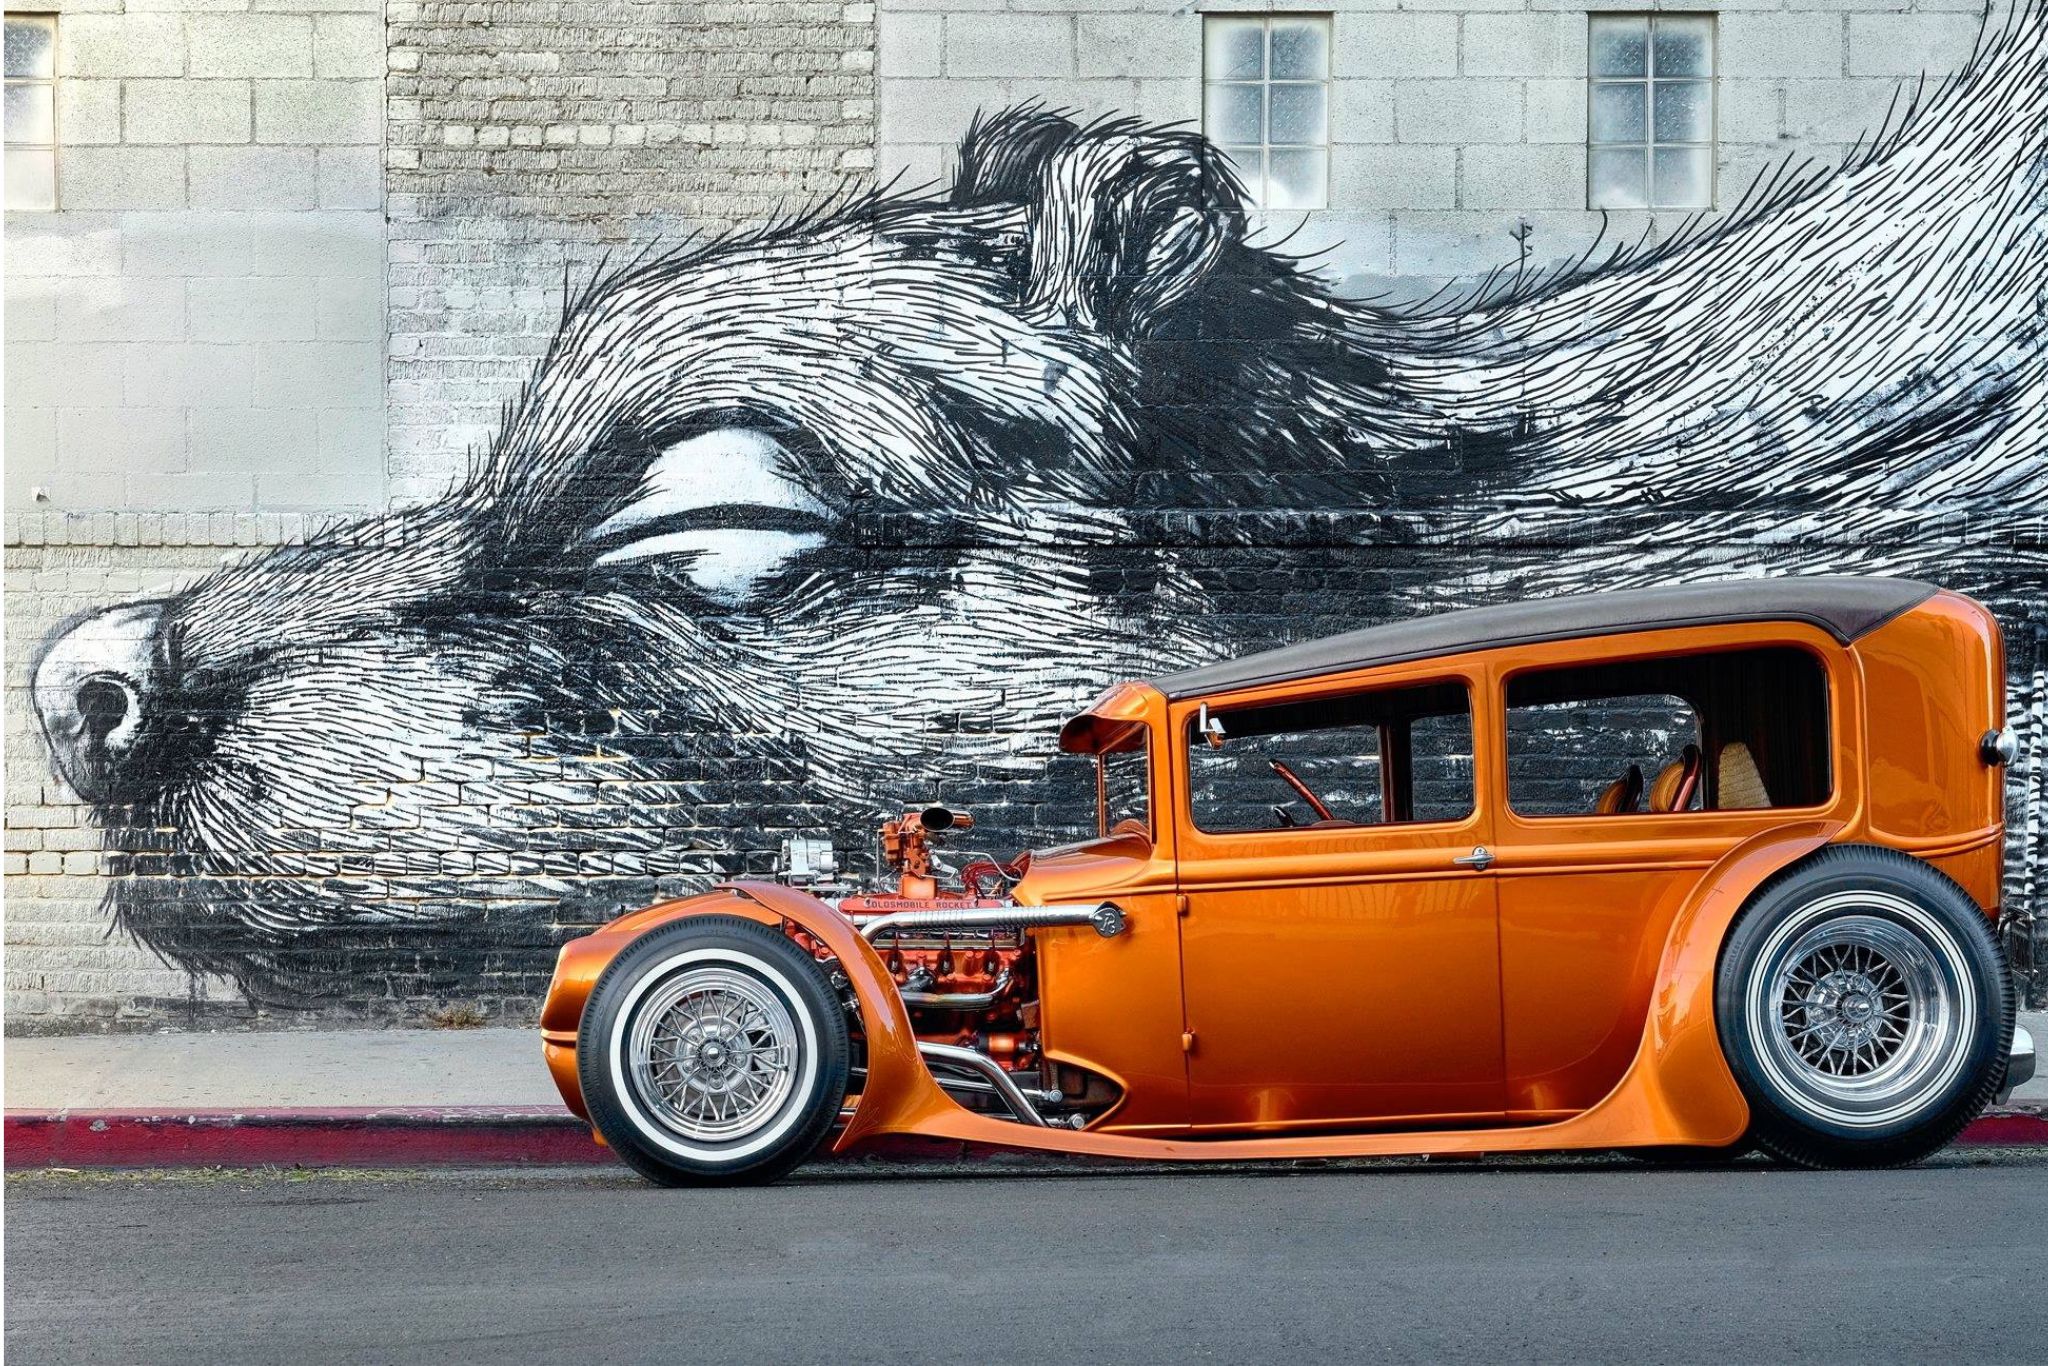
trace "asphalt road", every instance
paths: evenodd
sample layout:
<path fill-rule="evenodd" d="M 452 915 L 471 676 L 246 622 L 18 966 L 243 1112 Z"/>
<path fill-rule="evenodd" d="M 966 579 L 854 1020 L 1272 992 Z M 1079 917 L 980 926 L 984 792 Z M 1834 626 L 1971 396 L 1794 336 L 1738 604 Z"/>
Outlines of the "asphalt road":
<path fill-rule="evenodd" d="M 14 1362 L 1096 1361 L 1122 1363 L 1319 1359 L 2033 1361 L 2048 1359 L 2048 1322 L 2040 1314 L 2048 1156 L 1956 1151 L 1920 1168 L 1880 1173 L 1810 1173 L 1747 1165 L 1720 1171 L 1659 1170 L 1621 1161 L 1495 1165 L 1385 1164 L 1318 1170 L 1053 1175 L 829 1174 L 761 1190 L 669 1192 L 609 1174 L 22 1176 L 7 1183 L 5 1344 Z"/>

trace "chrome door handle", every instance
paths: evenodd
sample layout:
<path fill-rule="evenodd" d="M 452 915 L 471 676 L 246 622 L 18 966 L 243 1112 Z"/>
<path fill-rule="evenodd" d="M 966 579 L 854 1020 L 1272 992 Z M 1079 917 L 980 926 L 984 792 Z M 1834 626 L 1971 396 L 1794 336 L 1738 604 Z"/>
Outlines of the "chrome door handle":
<path fill-rule="evenodd" d="M 1469 867 L 1482 872 L 1496 862 L 1496 858 L 1485 846 L 1475 846 L 1470 854 L 1453 858 L 1453 864 Z"/>

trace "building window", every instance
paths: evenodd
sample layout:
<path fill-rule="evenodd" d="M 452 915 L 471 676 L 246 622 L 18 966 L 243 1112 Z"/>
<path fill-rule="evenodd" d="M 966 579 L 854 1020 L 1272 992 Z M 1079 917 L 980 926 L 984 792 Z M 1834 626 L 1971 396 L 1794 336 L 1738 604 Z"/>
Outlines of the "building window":
<path fill-rule="evenodd" d="M 52 14 L 6 14 L 4 36 L 5 106 L 5 203 L 7 210 L 47 210 L 55 208 L 55 164 L 54 57 L 57 17 Z"/>
<path fill-rule="evenodd" d="M 1711 15 L 1596 15 L 1590 17 L 1589 166 L 1589 206 L 1596 209 L 1707 208 L 1713 205 L 1715 111 L 1714 106 L 1715 20 Z"/>
<path fill-rule="evenodd" d="M 1256 205 L 1270 209 L 1313 209 L 1326 207 L 1328 193 L 1330 18 L 1326 15 L 1205 16 L 1204 133 L 1232 159 Z"/>

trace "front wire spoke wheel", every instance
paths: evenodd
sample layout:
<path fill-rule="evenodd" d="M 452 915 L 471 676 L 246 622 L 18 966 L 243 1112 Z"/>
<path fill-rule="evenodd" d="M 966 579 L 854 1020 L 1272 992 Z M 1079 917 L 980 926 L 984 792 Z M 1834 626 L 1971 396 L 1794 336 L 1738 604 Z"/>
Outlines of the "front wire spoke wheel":
<path fill-rule="evenodd" d="M 648 995 L 633 1017 L 626 1045 L 632 1086 L 645 1111 L 688 1141 L 706 1144 L 723 1143 L 746 1137 L 772 1120 L 791 1096 L 798 1070 L 798 1028 L 788 1006 L 768 984 L 745 970 L 720 963 L 685 968 Z"/>

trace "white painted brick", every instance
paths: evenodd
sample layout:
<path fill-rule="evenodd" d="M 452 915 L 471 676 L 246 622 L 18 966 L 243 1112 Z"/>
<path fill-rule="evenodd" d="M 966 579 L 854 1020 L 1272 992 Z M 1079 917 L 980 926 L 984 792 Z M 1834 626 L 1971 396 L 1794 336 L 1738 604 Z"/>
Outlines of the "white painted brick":
<path fill-rule="evenodd" d="M 1891 79 L 1839 79 L 1835 80 L 1791 80 L 1784 83 L 1784 136 L 1794 141 L 1845 144 L 1869 135 L 1882 124 L 1899 84 Z"/>
<path fill-rule="evenodd" d="M 184 73 L 186 61 L 185 19 L 180 15 L 77 14 L 65 16 L 57 48 L 58 74 L 65 77 L 115 77 L 178 76 Z"/>
<path fill-rule="evenodd" d="M 1532 144 L 1555 143 L 1584 144 L 1588 136 L 1587 83 L 1582 79 L 1546 79 L 1529 81 L 1524 84 L 1524 138 Z"/>
<path fill-rule="evenodd" d="M 1336 145 L 1331 152 L 1331 208 L 1362 210 L 1455 208 L 1457 203 L 1457 155 L 1453 148 L 1386 144 L 1366 145 Z"/>
<path fill-rule="evenodd" d="M 251 476 L 218 472 L 191 473 L 135 473 L 126 478 L 126 497 L 132 505 L 140 507 L 174 507 L 190 509 L 250 509 L 254 502 L 254 485 Z"/>
<path fill-rule="evenodd" d="M 18 343 L 10 340 L 6 346 L 6 406 L 10 409 L 17 405 L 54 409 L 60 405 L 117 406 L 122 403 L 123 349 L 116 343 Z"/>
<path fill-rule="evenodd" d="M 316 413 L 301 407 L 268 407 L 193 411 L 189 422 L 191 461 L 193 469 L 259 474 L 267 469 L 311 472 L 318 460 Z"/>
<path fill-rule="evenodd" d="M 1393 82 L 1382 80 L 1347 79 L 1334 81 L 1331 88 L 1330 135 L 1334 143 L 1391 143 L 1395 136 Z"/>
<path fill-rule="evenodd" d="M 60 288 L 56 281 L 10 273 L 5 279 L 5 326 L 8 339 L 19 342 L 56 340 L 57 294 Z"/>
<path fill-rule="evenodd" d="M 250 273 L 259 275 L 338 276 L 377 276 L 384 263 L 384 223 L 380 214 L 355 212 L 255 215 L 251 221 L 254 232 L 254 258 Z"/>
<path fill-rule="evenodd" d="M 250 86 L 245 80 L 132 80 L 124 83 L 124 140 L 132 144 L 246 143 L 250 135 Z"/>
<path fill-rule="evenodd" d="M 73 278 L 117 275 L 122 272 L 123 215 L 112 213 L 88 213 L 67 205 L 64 213 L 19 214 L 6 225 L 6 261 L 8 277 Z"/>
<path fill-rule="evenodd" d="M 57 123 L 65 147 L 112 144 L 121 142 L 121 93 L 119 80 L 68 79 L 57 82 L 55 89 Z"/>
<path fill-rule="evenodd" d="M 178 277 L 250 274 L 253 261 L 251 223 L 246 213 L 194 212 L 171 216 L 141 215 L 125 221 L 122 234 L 122 269 L 128 274 Z"/>
<path fill-rule="evenodd" d="M 1943 76 L 1960 67 L 1972 52 L 1981 26 L 1975 14 L 1958 14 L 1859 14 L 1848 17 L 1848 73 L 1853 76 Z M 2029 22 L 2048 22 L 2036 12 Z"/>
<path fill-rule="evenodd" d="M 316 282 L 288 276 L 194 280 L 187 283 L 192 341 L 201 342 L 246 342 L 301 341 L 313 339 L 317 332 Z"/>
<path fill-rule="evenodd" d="M 380 344 L 345 342 L 303 342 L 266 346 L 259 352 L 255 375 L 256 387 L 268 402 L 315 407 L 372 407 L 383 401 L 382 373 L 383 348 Z"/>
<path fill-rule="evenodd" d="M 313 20 L 300 16 L 245 13 L 195 16 L 188 21 L 191 50 L 191 74 L 197 76 L 275 79 L 313 75 Z"/>
<path fill-rule="evenodd" d="M 44 472 L 54 468 L 56 457 L 56 409 L 29 407 L 16 401 L 5 404 L 4 423 L 7 468 L 18 473 Z M 9 507 L 15 506 L 10 498 Z"/>
<path fill-rule="evenodd" d="M 1725 78 L 1836 76 L 1844 71 L 1843 18 L 1834 14 L 1745 13 L 1724 15 L 1718 23 L 1719 74 Z"/>
<path fill-rule="evenodd" d="M 1332 37 L 1333 74 L 1338 77 L 1422 77 L 1455 75 L 1458 71 L 1458 21 L 1456 15 L 1405 13 L 1347 13 L 1336 16 Z"/>
<path fill-rule="evenodd" d="M 197 407 L 247 406 L 250 402 L 254 358 L 251 347 L 194 343 L 132 347 L 125 358 L 123 392 L 128 405 L 179 405 Z"/>
<path fill-rule="evenodd" d="M 1082 15 L 1077 18 L 1076 57 L 1079 76 L 1112 77 L 1197 78 L 1202 74 L 1203 30 L 1201 16 L 1191 12 L 1171 15 Z"/>
<path fill-rule="evenodd" d="M 324 472 L 381 471 L 385 428 L 382 411 L 378 409 L 324 409 L 317 414 L 318 461 Z"/>
<path fill-rule="evenodd" d="M 1465 75 L 1488 77 L 1502 76 L 1536 78 L 1584 77 L 1587 71 L 1587 24 L 1583 15 L 1530 13 L 1524 14 L 1472 14 L 1463 19 L 1461 69 Z"/>
<path fill-rule="evenodd" d="M 883 78 L 935 77 L 941 74 L 943 62 L 942 16 L 935 14 L 911 14 L 884 12 L 877 16 L 878 71 Z"/>
<path fill-rule="evenodd" d="M 324 277 L 318 286 L 318 331 L 320 339 L 336 341 L 367 341 L 382 344 L 384 333 L 383 317 L 384 293 L 382 280 L 374 276 Z"/>
<path fill-rule="evenodd" d="M 1523 115 L 1521 85 L 1514 81 L 1466 79 L 1458 80 L 1405 80 L 1395 82 L 1396 130 L 1402 142 L 1468 144 L 1520 141 Z"/>
<path fill-rule="evenodd" d="M 185 335 L 186 318 L 183 282 L 174 279 L 133 277 L 78 281 L 59 291 L 56 297 L 57 329 L 64 341 L 180 341 Z"/>
<path fill-rule="evenodd" d="M 882 81 L 879 93 L 879 126 L 881 141 L 890 145 L 919 143 L 941 145 L 956 143 L 976 113 L 985 107 L 1000 107 L 1000 100 L 990 100 L 990 91 L 975 82 L 944 80 L 904 80 Z"/>
<path fill-rule="evenodd" d="M 326 78 L 381 78 L 387 68 L 385 29 L 382 17 L 374 15 L 328 15 L 320 15 L 315 21 L 314 58 L 316 75 Z"/>
<path fill-rule="evenodd" d="M 379 209 L 383 202 L 383 167 L 379 149 L 374 147 L 319 148 L 317 172 L 318 204 L 323 209 Z"/>
<path fill-rule="evenodd" d="M 177 407 L 123 407 L 97 408 L 63 407 L 57 411 L 58 459 L 65 468 L 91 473 L 125 473 L 134 469 L 177 469 L 183 465 L 186 450 L 184 409 Z"/>
<path fill-rule="evenodd" d="M 955 13 L 947 16 L 945 31 L 945 69 L 948 76 L 1010 79 L 1074 75 L 1073 19 L 1059 15 L 992 15 Z"/>
<path fill-rule="evenodd" d="M 1136 83 L 1137 93 L 1131 110 L 1137 117 L 1156 123 L 1187 123 L 1198 126 L 1202 109 L 1201 99 L 1202 87 L 1199 78 L 1189 77 L 1176 79 L 1158 78 L 1141 80 Z"/>
<path fill-rule="evenodd" d="M 1583 147 L 1566 145 L 1476 146 L 1461 150 L 1460 206 L 1470 209 L 1532 210 L 1584 208 L 1586 201 L 1586 155 Z"/>
<path fill-rule="evenodd" d="M 185 204 L 185 156 L 182 148 L 122 147 L 67 147 L 58 159 L 58 201 L 69 210 L 123 209 L 150 210 L 183 208 Z"/>
<path fill-rule="evenodd" d="M 382 82 L 373 80 L 353 81 L 291 81 L 258 81 L 255 91 L 255 129 L 257 141 L 273 143 L 344 144 L 374 144 L 382 142 Z"/>
<path fill-rule="evenodd" d="M 194 208 L 269 210 L 312 209 L 317 204 L 315 151 L 310 148 L 261 146 L 191 148 L 188 160 L 188 195 Z"/>
<path fill-rule="evenodd" d="M 1766 143 L 1779 138 L 1783 128 L 1784 86 L 1783 81 L 1731 79 L 1716 82 L 1716 121 L 1718 138 L 1735 143 Z"/>
<path fill-rule="evenodd" d="M 322 511 L 377 507 L 383 502 L 382 478 L 364 474 L 332 475 L 286 474 L 267 468 L 257 474 L 257 502 L 264 507 L 297 508 Z"/>

